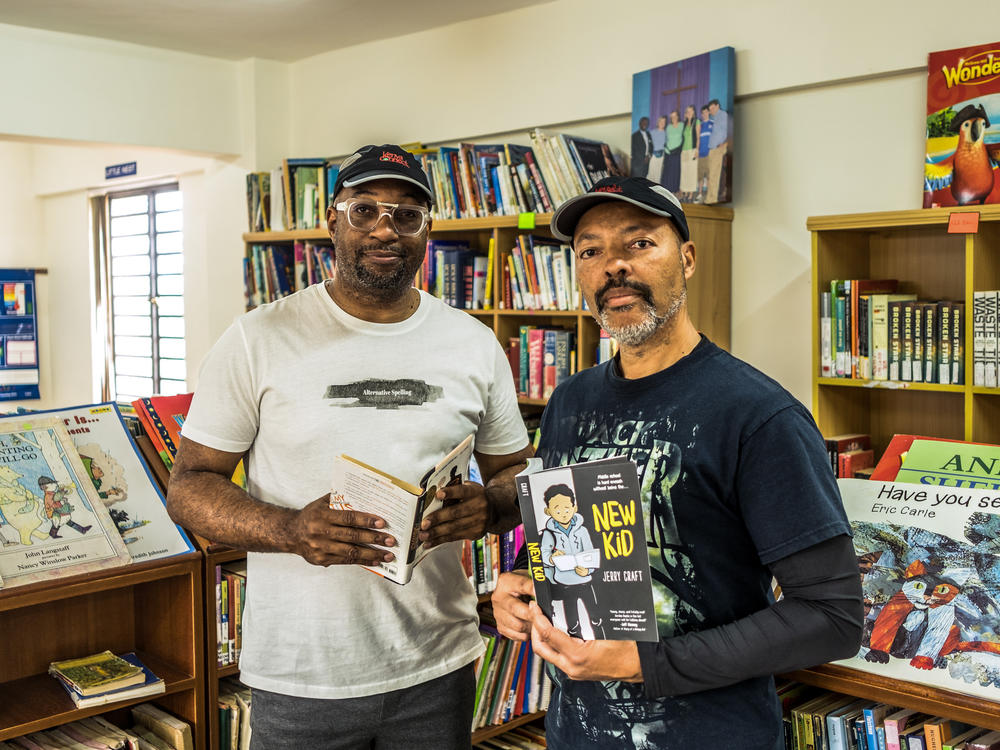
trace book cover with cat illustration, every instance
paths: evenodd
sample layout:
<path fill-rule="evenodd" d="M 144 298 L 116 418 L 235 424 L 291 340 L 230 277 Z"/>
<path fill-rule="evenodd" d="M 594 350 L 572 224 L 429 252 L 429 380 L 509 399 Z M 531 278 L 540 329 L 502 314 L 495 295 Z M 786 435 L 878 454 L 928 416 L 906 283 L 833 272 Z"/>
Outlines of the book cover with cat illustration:
<path fill-rule="evenodd" d="M 865 618 L 861 649 L 856 656 L 838 663 L 871 673 L 996 700 L 1000 699 L 1000 490 L 853 479 L 837 480 L 852 527 L 862 582 Z"/>

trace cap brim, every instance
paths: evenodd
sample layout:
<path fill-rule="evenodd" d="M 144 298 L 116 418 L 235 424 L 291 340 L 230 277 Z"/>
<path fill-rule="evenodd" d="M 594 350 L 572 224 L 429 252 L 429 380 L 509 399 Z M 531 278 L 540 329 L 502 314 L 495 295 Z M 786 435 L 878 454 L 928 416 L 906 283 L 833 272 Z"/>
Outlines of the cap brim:
<path fill-rule="evenodd" d="M 369 172 L 354 178 L 346 180 L 342 183 L 342 187 L 353 187 L 371 181 L 382 179 L 392 179 L 405 181 L 420 188 L 421 192 L 427 196 L 433 205 L 434 200 L 434 196 L 427 186 L 412 178 L 391 170 L 375 172 Z"/>
<path fill-rule="evenodd" d="M 646 204 L 619 193 L 597 192 L 578 195 L 564 202 L 555 212 L 550 223 L 550 230 L 552 234 L 562 241 L 572 243 L 575 228 L 582 215 L 598 204 L 614 200 L 625 202 L 634 205 L 647 212 L 668 218 L 684 239 L 682 230 L 673 214 L 652 208 Z"/>

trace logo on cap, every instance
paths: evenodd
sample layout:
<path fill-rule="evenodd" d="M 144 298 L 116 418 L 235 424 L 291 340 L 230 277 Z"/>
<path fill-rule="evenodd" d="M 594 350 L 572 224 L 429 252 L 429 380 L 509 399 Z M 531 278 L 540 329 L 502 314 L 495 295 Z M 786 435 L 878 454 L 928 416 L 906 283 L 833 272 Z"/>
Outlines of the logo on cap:
<path fill-rule="evenodd" d="M 617 185 L 610 185 L 606 186 L 603 186 L 594 190 L 594 192 L 615 193 L 623 193 L 623 189 Z"/>
<path fill-rule="evenodd" d="M 405 157 L 399 154 L 387 151 L 384 151 L 380 158 L 380 161 L 393 162 L 404 166 L 408 166 Z"/>

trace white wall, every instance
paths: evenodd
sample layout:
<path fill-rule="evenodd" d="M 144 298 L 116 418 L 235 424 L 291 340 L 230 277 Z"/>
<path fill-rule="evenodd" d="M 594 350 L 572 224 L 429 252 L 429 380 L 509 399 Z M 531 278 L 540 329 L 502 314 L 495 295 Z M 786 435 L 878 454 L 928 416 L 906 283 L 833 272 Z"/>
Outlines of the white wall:
<path fill-rule="evenodd" d="M 44 406 L 89 400 L 91 386 L 62 366 L 68 355 L 83 352 L 90 307 L 86 190 L 103 185 L 103 165 L 138 159 L 141 176 L 178 174 L 186 200 L 189 383 L 209 345 L 243 307 L 240 272 L 245 215 L 243 175 L 248 168 L 270 168 L 283 156 L 343 155 L 362 143 L 519 139 L 533 126 L 600 137 L 625 151 L 628 146 L 632 73 L 729 44 L 737 50 L 733 320 L 733 351 L 777 378 L 805 402 L 809 397 L 811 347 L 808 215 L 919 207 L 923 150 L 924 68 L 929 51 L 992 41 L 1000 8 L 980 4 L 974 24 L 932 23 L 941 6 L 929 0 L 847 1 L 835 5 L 783 0 L 720 0 L 712 5 L 640 0 L 614 5 L 598 0 L 558 0 L 552 3 L 324 54 L 290 65 L 260 60 L 235 62 L 0 25 L 0 66 L 18 73 L 0 78 L 0 135 L 130 145 L 96 150 L 0 142 L 0 263 L 50 267 L 39 293 L 52 302 L 42 326 Z"/>
<path fill-rule="evenodd" d="M 628 151 L 632 73 L 726 45 L 736 48 L 733 258 L 733 352 L 776 378 L 808 405 L 810 397 L 811 336 L 810 237 L 804 226 L 809 215 L 920 207 L 927 52 L 993 41 L 1000 6 L 979 6 L 980 21 L 973 25 L 932 23 L 941 6 L 928 0 L 870 2 L 847 0 L 836 5 L 785 0 L 754 1 L 720 0 L 710 5 L 642 0 L 612 5 L 602 0 L 561 0 L 553 3 L 316 56 L 292 66 L 294 101 L 310 101 L 309 116 L 297 115 L 291 140 L 296 155 L 348 153 L 359 144 L 417 140 L 438 143 L 508 132 L 521 143 L 532 126 L 587 135 L 599 130 L 618 149 Z M 304 94 L 324 88 L 329 94 L 319 97 Z"/>

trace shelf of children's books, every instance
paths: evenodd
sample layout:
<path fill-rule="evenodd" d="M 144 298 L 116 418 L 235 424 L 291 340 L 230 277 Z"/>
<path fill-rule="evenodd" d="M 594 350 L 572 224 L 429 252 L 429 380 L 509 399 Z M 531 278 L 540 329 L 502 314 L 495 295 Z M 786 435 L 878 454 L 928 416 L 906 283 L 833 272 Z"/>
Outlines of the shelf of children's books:
<path fill-rule="evenodd" d="M 964 393 L 967 388 L 963 385 L 945 385 L 930 383 L 899 381 L 866 380 L 851 378 L 840 378 L 820 377 L 817 382 L 822 386 L 836 386 L 874 389 L 928 391 L 946 393 Z"/>
<path fill-rule="evenodd" d="M 545 712 L 541 711 L 533 713 L 521 715 L 506 722 L 481 728 L 473 732 L 472 739 L 473 744 L 480 742 L 505 732 L 515 727 L 537 720 L 544 718 Z"/>
<path fill-rule="evenodd" d="M 879 675 L 871 674 L 835 664 L 828 664 L 794 672 L 781 676 L 803 683 L 861 698 L 878 701 L 901 708 L 910 708 L 934 715 L 942 715 L 956 720 L 991 729 L 1000 730 L 1000 704 L 984 699 Z"/>
<path fill-rule="evenodd" d="M 201 553 L 191 552 L 164 559 L 128 564 L 121 567 L 55 578 L 14 587 L 0 589 L 0 612 L 13 610 L 54 601 L 59 601 L 97 592 L 130 587 L 149 582 L 169 578 L 189 573 L 189 562 L 200 563 Z"/>
<path fill-rule="evenodd" d="M 139 658 L 153 673 L 164 680 L 165 692 L 152 697 L 147 696 L 78 709 L 56 679 L 47 673 L 25 677 L 0 684 L 0 741 L 43 730 L 93 715 L 104 713 L 117 707 L 132 705 L 151 700 L 160 700 L 165 696 L 192 690 L 195 686 L 196 678 L 183 673 L 150 655 L 140 651 Z"/>

